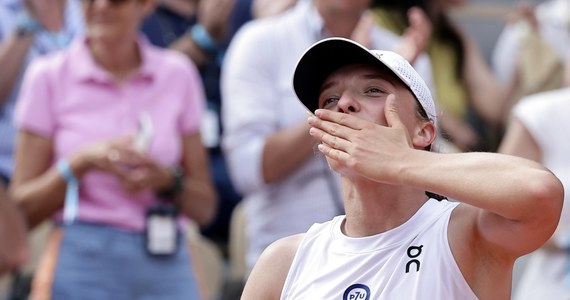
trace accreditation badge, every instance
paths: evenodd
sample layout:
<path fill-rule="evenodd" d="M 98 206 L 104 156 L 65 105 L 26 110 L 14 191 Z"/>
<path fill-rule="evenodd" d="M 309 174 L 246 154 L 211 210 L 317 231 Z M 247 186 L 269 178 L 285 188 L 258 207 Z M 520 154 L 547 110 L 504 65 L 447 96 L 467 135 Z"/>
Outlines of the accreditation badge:
<path fill-rule="evenodd" d="M 152 207 L 147 211 L 146 216 L 145 245 L 147 251 L 150 255 L 157 256 L 169 256 L 174 254 L 177 249 L 179 236 L 177 224 L 176 220 L 177 212 L 176 206 L 162 203 Z"/>

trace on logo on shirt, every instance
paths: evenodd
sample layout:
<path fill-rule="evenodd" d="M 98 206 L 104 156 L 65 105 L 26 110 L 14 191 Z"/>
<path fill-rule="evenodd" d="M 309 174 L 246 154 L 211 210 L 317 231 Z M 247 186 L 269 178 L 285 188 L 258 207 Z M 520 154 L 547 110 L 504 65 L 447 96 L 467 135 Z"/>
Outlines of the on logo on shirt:
<path fill-rule="evenodd" d="M 419 272 L 421 263 L 420 262 L 417 258 L 421 255 L 422 251 L 423 245 L 419 245 L 421 246 L 410 246 L 407 250 L 407 256 L 412 259 L 406 264 L 405 272 L 408 273 L 410 272 L 412 266 L 414 266 L 416 272 Z"/>

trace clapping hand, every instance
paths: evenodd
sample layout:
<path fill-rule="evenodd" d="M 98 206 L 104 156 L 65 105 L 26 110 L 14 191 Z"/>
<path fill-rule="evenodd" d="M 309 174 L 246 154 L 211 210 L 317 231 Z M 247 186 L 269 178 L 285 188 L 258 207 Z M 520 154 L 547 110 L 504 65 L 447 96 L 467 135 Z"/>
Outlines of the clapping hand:
<path fill-rule="evenodd" d="M 517 6 L 516 9 L 507 16 L 507 23 L 514 23 L 520 21 L 527 21 L 530 26 L 533 30 L 537 30 L 539 25 L 538 26 L 538 21 L 536 15 L 535 8 L 533 5 L 526 3 L 522 3 Z"/>
<path fill-rule="evenodd" d="M 199 2 L 198 16 L 198 20 L 210 35 L 214 39 L 219 42 L 223 41 L 226 37 L 229 29 L 229 24 L 236 0 L 203 0 Z"/>
<path fill-rule="evenodd" d="M 398 46 L 395 51 L 408 60 L 413 65 L 420 54 L 426 51 L 432 34 L 432 25 L 428 17 L 424 11 L 416 6 L 409 9 L 408 14 L 409 27 L 404 32 Z"/>
<path fill-rule="evenodd" d="M 73 164 L 79 165 L 79 172 L 82 173 L 90 169 L 96 170 L 112 174 L 119 180 L 122 188 L 129 193 L 137 193 L 146 190 L 158 190 L 169 185 L 172 179 L 168 168 L 162 166 L 145 153 L 136 150 L 133 146 L 133 138 L 128 136 L 106 141 L 87 147 L 81 150 L 72 158 Z"/>
<path fill-rule="evenodd" d="M 36 18 L 43 28 L 49 31 L 56 32 L 62 29 L 64 20 L 64 16 L 66 4 L 66 1 L 58 0 L 24 0 L 24 4 L 28 12 L 32 17 Z"/>
<path fill-rule="evenodd" d="M 362 15 L 357 25 L 353 31 L 351 37 L 351 39 L 370 49 L 372 47 L 372 43 L 371 39 L 372 31 L 375 25 L 375 21 L 371 11 L 365 11 Z"/>

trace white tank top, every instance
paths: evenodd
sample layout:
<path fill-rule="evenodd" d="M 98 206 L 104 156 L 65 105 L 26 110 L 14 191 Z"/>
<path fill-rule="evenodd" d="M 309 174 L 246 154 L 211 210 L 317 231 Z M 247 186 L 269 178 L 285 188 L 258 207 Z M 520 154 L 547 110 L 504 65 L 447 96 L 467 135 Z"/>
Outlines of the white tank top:
<path fill-rule="evenodd" d="M 340 230 L 345 216 L 339 216 L 328 222 L 313 225 L 305 235 L 297 251 L 288 274 L 280 299 L 341 299 L 345 300 L 400 299 L 427 299 L 431 300 L 446 299 L 457 299 L 466 300 L 478 299 L 465 280 L 452 254 L 447 237 L 449 219 L 452 211 L 459 204 L 446 201 L 438 201 L 430 198 L 407 222 L 396 228 L 370 237 L 352 238 L 345 236 Z"/>

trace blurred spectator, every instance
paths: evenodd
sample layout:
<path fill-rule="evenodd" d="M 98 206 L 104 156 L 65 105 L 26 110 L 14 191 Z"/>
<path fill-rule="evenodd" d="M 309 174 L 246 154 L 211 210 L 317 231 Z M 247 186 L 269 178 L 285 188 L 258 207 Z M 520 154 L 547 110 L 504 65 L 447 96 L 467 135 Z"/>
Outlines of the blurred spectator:
<path fill-rule="evenodd" d="M 492 150 L 496 148 L 497 140 L 495 126 L 501 125 L 504 94 L 503 89 L 495 80 L 492 72 L 474 41 L 447 15 L 449 10 L 465 4 L 465 0 L 442 1 L 430 0 L 374 0 L 374 14 L 378 23 L 383 27 L 399 35 L 404 34 L 409 24 L 413 24 L 418 15 L 417 8 L 421 9 L 428 17 L 433 27 L 432 36 L 428 40 L 427 52 L 431 60 L 435 85 L 435 97 L 439 108 L 442 112 L 439 118 L 443 135 L 460 151 L 485 150 Z"/>
<path fill-rule="evenodd" d="M 20 87 L 22 76 L 29 63 L 35 58 L 66 47 L 74 36 L 79 35 L 83 30 L 83 22 L 77 0 L 0 0 L 0 68 L 1 72 L 0 77 L 0 180 L 8 182 L 12 174 L 13 166 L 13 150 L 16 132 L 13 123 L 13 113 Z"/>
<path fill-rule="evenodd" d="M 564 80 L 563 84 L 566 86 L 570 86 L 570 63 L 566 63 L 565 66 L 564 76 Z M 569 50 L 566 61 L 569 62 L 570 62 L 570 52 Z"/>
<path fill-rule="evenodd" d="M 251 9 L 253 16 L 257 19 L 264 18 L 276 15 L 281 13 L 294 6 L 299 0 L 253 0 Z"/>
<path fill-rule="evenodd" d="M 234 12 L 230 21 L 229 36 L 233 37 L 237 31 L 241 28 L 241 26 L 253 19 L 252 4 L 254 0 L 235 0 L 236 2 L 234 9 Z"/>
<path fill-rule="evenodd" d="M 512 110 L 512 118 L 498 152 L 519 156 L 540 162 L 552 171 L 560 180 L 567 190 L 570 186 L 570 138 L 570 126 L 567 121 L 570 108 L 570 88 L 565 88 L 524 97 Z M 565 193 L 565 201 L 558 227 L 552 238 L 541 248 L 530 254 L 526 265 L 513 295 L 515 300 L 570 299 L 570 234 L 570 209 L 568 205 L 570 198 L 570 193 Z"/>
<path fill-rule="evenodd" d="M 13 151 L 15 142 L 16 130 L 14 126 L 13 115 L 21 84 L 22 77 L 29 63 L 38 57 L 61 49 L 66 47 L 74 36 L 82 34 L 83 30 L 83 22 L 79 2 L 75 0 L 0 0 L 0 140 L 0 182 L 9 183 L 13 170 Z M 30 280 L 28 276 L 20 271 L 15 271 L 10 289 L 11 296 L 27 294 Z"/>
<path fill-rule="evenodd" d="M 251 269 L 261 253 L 271 242 L 288 235 L 306 231 L 313 223 L 324 221 L 344 211 L 339 186 L 339 178 L 330 171 L 325 160 L 314 153 L 315 142 L 308 134 L 307 115 L 292 91 L 291 81 L 294 67 L 305 49 L 318 40 L 332 36 L 353 37 L 363 44 L 376 48 L 392 49 L 397 47 L 399 38 L 375 26 L 370 14 L 365 13 L 370 4 L 368 0 L 349 1 L 315 0 L 311 1 L 299 1 L 295 7 L 280 15 L 255 20 L 244 25 L 233 39 L 224 62 L 222 77 L 222 118 L 225 128 L 222 145 L 228 159 L 230 174 L 236 187 L 244 194 L 247 237 L 247 266 Z M 417 65 L 423 74 L 431 74 L 428 59 L 424 56 L 418 59 Z"/>
<path fill-rule="evenodd" d="M 570 0 L 551 0 L 540 3 L 535 7 L 529 4 L 522 4 L 509 16 L 507 24 L 498 39 L 492 57 L 493 66 L 499 80 L 509 91 L 509 101 L 505 108 L 505 115 L 509 116 L 511 107 L 522 97 L 544 91 L 556 89 L 568 84 L 564 82 L 564 66 L 568 64 L 570 49 Z"/>
<path fill-rule="evenodd" d="M 0 275 L 3 275 L 8 272 L 12 271 L 22 265 L 26 261 L 28 253 L 27 250 L 27 241 L 26 228 L 20 213 L 8 198 L 4 185 L 0 182 L 0 259 Z"/>
<path fill-rule="evenodd" d="M 199 128 L 205 100 L 198 72 L 192 63 L 177 52 L 159 49 L 139 37 L 139 27 L 143 20 L 154 8 L 155 0 L 83 0 L 83 11 L 87 26 L 87 37 L 76 40 L 67 50 L 37 60 L 27 69 L 17 108 L 16 119 L 19 130 L 14 173 L 10 195 L 23 211 L 31 227 L 52 215 L 63 232 L 54 272 L 51 299 L 199 299 L 195 278 L 192 272 L 184 235 L 181 231 L 182 213 L 200 225 L 206 225 L 212 218 L 215 211 L 215 192 L 210 180 L 207 153 L 201 142 Z"/>
<path fill-rule="evenodd" d="M 218 210 L 213 222 L 207 227 L 202 229 L 203 234 L 216 242 L 224 250 L 227 243 L 231 214 L 236 204 L 241 200 L 241 196 L 235 190 L 229 178 L 225 160 L 220 148 L 220 136 L 223 128 L 219 117 L 221 104 L 219 82 L 222 60 L 231 36 L 229 36 L 230 25 L 236 0 L 210 0 L 206 1 L 192 0 L 160 0 L 156 9 L 143 23 L 142 30 L 152 43 L 161 47 L 169 47 L 185 54 L 198 66 L 204 87 L 207 101 L 207 111 L 202 121 L 202 136 L 204 144 L 208 147 L 210 160 L 210 167 L 219 199 Z M 208 46 L 200 43 L 211 42 Z"/>

